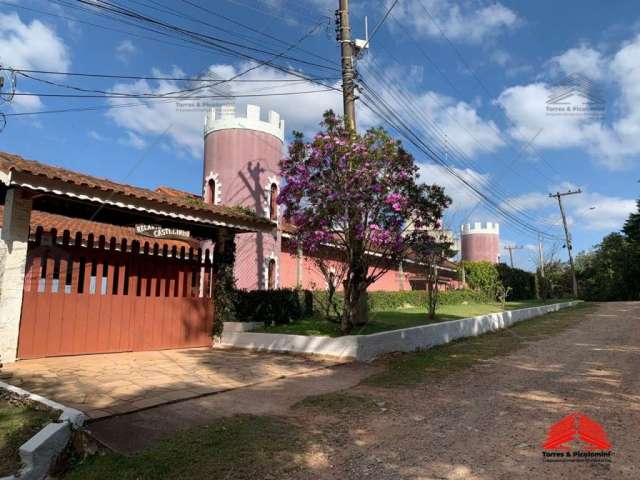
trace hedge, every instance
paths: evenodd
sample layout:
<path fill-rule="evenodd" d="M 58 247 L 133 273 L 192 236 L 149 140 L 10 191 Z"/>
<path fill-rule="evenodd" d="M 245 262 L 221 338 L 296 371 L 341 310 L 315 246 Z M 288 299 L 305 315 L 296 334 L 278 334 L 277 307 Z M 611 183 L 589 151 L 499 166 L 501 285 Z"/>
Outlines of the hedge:
<path fill-rule="evenodd" d="M 536 297 L 535 274 L 517 268 L 513 268 L 503 263 L 496 266 L 500 281 L 505 287 L 509 287 L 512 289 L 508 298 L 510 300 L 521 300 L 532 299 Z"/>
<path fill-rule="evenodd" d="M 264 322 L 265 326 L 276 324 L 285 324 L 312 313 L 311 295 L 303 291 L 291 289 L 276 289 L 274 290 L 257 290 L 251 291 L 241 290 L 237 291 L 236 300 L 236 320 L 244 322 Z"/>
<path fill-rule="evenodd" d="M 250 322 L 262 322 L 267 326 L 275 324 L 286 324 L 314 313 L 324 314 L 324 306 L 327 301 L 327 292 L 289 289 L 276 289 L 274 290 L 237 291 L 235 297 L 236 305 L 235 309 L 237 321 Z M 382 291 L 368 292 L 368 300 L 370 311 L 386 311 L 409 307 L 427 308 L 427 292 L 423 290 L 407 291 L 388 292 Z M 467 303 L 486 303 L 494 300 L 487 297 L 483 292 L 466 289 L 438 292 L 438 305 L 450 305 Z M 335 299 L 341 311 L 343 297 L 341 292 L 335 292 Z"/>
<path fill-rule="evenodd" d="M 378 291 L 368 292 L 368 302 L 370 310 L 375 311 L 383 311 L 394 310 L 409 306 L 426 308 L 427 304 L 427 292 L 424 290 L 412 290 L 410 291 L 398 291 L 394 292 Z M 470 290 L 455 290 L 438 293 L 438 305 L 446 305 L 461 304 L 465 301 L 471 303 L 486 303 L 493 300 L 487 297 L 483 292 Z M 313 307 L 316 312 L 323 313 L 322 306 L 326 304 L 327 298 L 327 291 L 313 291 Z M 335 300 L 340 308 L 342 304 L 343 297 L 341 292 L 335 292 Z"/>

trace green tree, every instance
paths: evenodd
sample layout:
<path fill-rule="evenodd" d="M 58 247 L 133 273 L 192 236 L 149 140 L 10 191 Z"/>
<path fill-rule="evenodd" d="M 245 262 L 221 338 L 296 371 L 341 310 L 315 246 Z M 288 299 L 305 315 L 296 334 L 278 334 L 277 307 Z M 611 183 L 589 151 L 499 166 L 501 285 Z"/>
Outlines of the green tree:
<path fill-rule="evenodd" d="M 640 245 L 640 199 L 637 202 L 637 212 L 631 213 L 624 225 L 623 231 L 629 241 Z"/>
<path fill-rule="evenodd" d="M 478 261 L 474 262 L 470 261 L 463 262 L 463 267 L 465 270 L 466 280 L 470 288 L 480 291 L 486 295 L 487 299 L 494 300 L 496 296 L 500 283 L 499 274 L 496 266 L 490 262 L 486 261 Z"/>

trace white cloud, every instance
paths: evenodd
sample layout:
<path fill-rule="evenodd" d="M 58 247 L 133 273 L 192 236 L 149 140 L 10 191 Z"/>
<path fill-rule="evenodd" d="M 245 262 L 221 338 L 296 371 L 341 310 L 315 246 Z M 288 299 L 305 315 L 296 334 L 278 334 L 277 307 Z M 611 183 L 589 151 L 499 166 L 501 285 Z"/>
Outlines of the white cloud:
<path fill-rule="evenodd" d="M 44 106 L 39 96 L 25 95 L 15 95 L 10 104 L 13 110 L 18 113 L 25 112 L 32 112 L 42 110 L 43 106 Z M 29 93 L 18 90 L 16 90 L 16 93 Z"/>
<path fill-rule="evenodd" d="M 637 202 L 633 199 L 629 199 L 613 196 L 608 196 L 595 192 L 586 191 L 582 194 L 565 197 L 563 204 L 567 205 L 568 215 L 574 225 L 588 230 L 603 231 L 607 232 L 621 229 L 621 228 L 631 212 L 635 211 Z"/>
<path fill-rule="evenodd" d="M 118 139 L 118 143 L 124 146 L 132 147 L 132 148 L 140 150 L 146 148 L 146 141 L 142 138 L 136 134 L 130 131 L 126 131 L 126 137 Z"/>
<path fill-rule="evenodd" d="M 444 187 L 446 194 L 452 198 L 451 210 L 458 211 L 473 207 L 477 204 L 479 200 L 469 188 L 447 171 L 444 167 L 434 164 L 420 164 L 420 182 L 428 184 L 436 184 Z M 490 178 L 490 174 L 484 174 L 469 168 L 461 169 L 453 167 L 453 169 L 457 175 L 466 181 L 473 184 L 482 190 L 489 182 Z"/>
<path fill-rule="evenodd" d="M 127 62 L 138 50 L 135 46 L 132 41 L 128 40 L 122 40 L 116 47 L 116 57 L 119 61 L 123 62 Z"/>
<path fill-rule="evenodd" d="M 548 195 L 546 193 L 534 192 L 529 192 L 521 195 L 509 198 L 508 201 L 503 203 L 502 206 L 505 210 L 520 211 L 535 211 L 548 206 L 550 203 Z"/>
<path fill-rule="evenodd" d="M 553 68 L 558 68 L 563 75 L 577 74 L 581 74 L 595 80 L 602 78 L 606 70 L 606 64 L 605 60 L 599 51 L 593 49 L 585 45 L 570 49 L 558 56 L 554 57 L 549 61 Z"/>
<path fill-rule="evenodd" d="M 476 44 L 497 36 L 506 31 L 516 28 L 520 22 L 518 15 L 512 10 L 498 2 L 489 4 L 479 0 L 470 0 L 464 3 L 445 0 L 407 0 L 398 3 L 392 14 L 404 25 L 412 29 L 419 35 L 438 38 L 441 36 L 440 28 L 450 40 L 455 41 Z M 387 9 L 393 0 L 386 0 Z"/>
<path fill-rule="evenodd" d="M 124 103 L 136 103 L 140 106 L 133 108 L 113 108 L 106 114 L 120 126 L 140 135 L 159 135 L 169 127 L 167 134 L 176 147 L 186 150 L 195 158 L 201 158 L 203 148 L 202 127 L 207 108 L 186 109 L 177 107 L 175 102 L 146 102 L 128 99 L 110 99 L 111 104 L 115 106 Z M 246 103 L 259 105 L 263 111 L 274 110 L 284 119 L 287 134 L 293 129 L 310 133 L 316 131 L 324 111 L 332 107 L 337 113 L 342 111 L 340 95 L 334 91 L 319 93 L 262 97 L 246 97 L 238 101 L 238 109 L 242 111 Z M 300 92 L 323 90 L 322 86 L 304 81 L 296 82 L 281 82 L 281 80 L 295 78 L 270 68 L 262 67 L 241 76 L 245 80 L 276 80 L 272 83 L 250 83 L 233 82 L 229 90 L 228 84 L 199 91 L 193 95 L 248 95 L 252 94 Z M 119 82 L 111 89 L 115 92 L 133 94 L 149 93 L 166 94 L 194 86 L 174 81 L 150 82 L 142 80 L 134 82 Z M 214 78 L 227 79 L 249 68 L 251 64 L 243 64 L 238 67 L 230 65 L 214 65 L 209 69 Z M 199 99 L 189 100 L 186 96 L 180 103 L 207 103 L 211 104 L 234 103 L 233 98 L 226 102 L 222 99 Z M 167 76 L 180 77 L 186 74 L 175 67 L 169 74 L 154 70 L 153 75 L 158 77 Z"/>
<path fill-rule="evenodd" d="M 101 142 L 105 142 L 110 140 L 98 132 L 94 130 L 90 130 L 88 133 L 89 138 Z"/>
<path fill-rule="evenodd" d="M 570 73 L 572 69 L 579 72 L 590 73 L 596 77 L 608 71 L 607 78 L 620 88 L 621 95 L 617 102 L 609 101 L 607 108 L 619 107 L 613 111 L 618 114 L 617 118 L 608 125 L 603 119 L 587 116 L 548 115 L 546 111 L 546 102 L 552 93 L 552 86 L 543 82 L 515 86 L 505 89 L 495 102 L 502 108 L 513 124 L 509 132 L 511 136 L 521 141 L 527 141 L 541 129 L 543 130 L 536 139 L 536 145 L 541 148 L 560 149 L 575 147 L 585 149 L 598 163 L 611 170 L 619 170 L 628 168 L 638 161 L 640 153 L 640 64 L 637 60 L 640 56 L 640 35 L 626 44 L 612 58 L 605 58 L 590 48 L 584 47 L 569 50 L 563 54 L 554 58 L 552 63 L 561 67 L 563 72 Z"/>
<path fill-rule="evenodd" d="M 636 210 L 636 200 L 613 196 L 608 196 L 591 190 L 586 187 L 580 187 L 569 182 L 563 182 L 557 185 L 550 185 L 549 192 L 561 192 L 581 189 L 583 193 L 574 195 L 563 196 L 562 200 L 569 226 L 573 228 L 595 231 L 609 232 L 620 229 L 630 213 Z M 502 206 L 509 205 L 529 211 L 542 212 L 540 216 L 540 223 L 548 228 L 552 228 L 562 234 L 562 222 L 557 202 L 554 198 L 550 198 L 547 192 L 530 192 L 511 198 Z"/>
<path fill-rule="evenodd" d="M 23 23 L 17 13 L 13 12 L 8 14 L 0 14 L 0 62 L 13 68 L 67 71 L 71 63 L 69 51 L 62 39 L 49 27 L 38 20 L 33 20 L 29 23 Z"/>
<path fill-rule="evenodd" d="M 405 112 L 405 117 L 410 119 L 412 128 L 419 131 L 443 151 L 444 137 L 446 135 L 451 155 L 459 157 L 461 153 L 470 158 L 478 154 L 493 152 L 504 144 L 495 122 L 481 118 L 475 107 L 465 102 L 434 92 L 421 89 L 422 77 L 422 69 L 414 66 L 406 68 L 390 68 L 370 56 L 360 65 L 369 72 L 375 70 L 382 73 L 368 76 L 368 80 L 374 90 L 396 111 Z M 376 117 L 369 115 L 364 122 L 374 123 Z"/>

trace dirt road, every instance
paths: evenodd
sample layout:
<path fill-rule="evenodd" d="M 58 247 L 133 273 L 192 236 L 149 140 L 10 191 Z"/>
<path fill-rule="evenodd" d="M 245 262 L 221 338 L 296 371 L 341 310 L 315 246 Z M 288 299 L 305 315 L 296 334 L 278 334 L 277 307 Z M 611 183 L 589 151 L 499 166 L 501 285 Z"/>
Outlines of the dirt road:
<path fill-rule="evenodd" d="M 453 374 L 435 384 L 424 384 L 413 388 L 383 389 L 360 386 L 349 392 L 374 398 L 379 411 L 374 415 L 358 416 L 336 415 L 302 415 L 298 420 L 318 436 L 307 461 L 311 470 L 297 472 L 298 478 L 446 479 L 482 480 L 495 479 L 639 479 L 640 473 L 640 303 L 610 303 L 598 305 L 575 328 L 534 343 L 513 353 Z M 613 445 L 612 463 L 551 463 L 543 461 L 541 447 L 550 426 L 572 412 L 584 413 L 601 424 Z"/>
<path fill-rule="evenodd" d="M 402 374 L 398 369 L 383 369 L 384 361 L 373 365 L 355 364 L 328 369 L 309 375 L 278 380 L 228 393 L 178 403 L 94 423 L 91 427 L 98 438 L 122 452 L 133 453 L 165 437 L 172 443 L 177 431 L 209 424 L 240 413 L 260 416 L 245 417 L 249 429 L 270 419 L 284 424 L 288 435 L 270 436 L 261 428 L 244 432 L 243 446 L 251 444 L 275 446 L 268 457 L 250 449 L 225 451 L 221 477 L 232 479 L 251 478 L 306 480 L 325 479 L 425 480 L 640 479 L 640 302 L 600 304 L 543 317 L 502 332 L 453 344 L 439 357 L 432 352 L 397 357 L 402 361 L 419 359 L 420 376 L 416 385 L 389 387 L 389 383 L 361 381 L 372 374 L 395 380 Z M 613 447 L 611 462 L 545 462 L 542 447 L 549 429 L 558 421 L 576 411 L 600 423 Z M 152 458 L 166 460 L 168 455 L 186 455 L 195 448 L 201 455 L 184 478 L 200 478 L 210 454 L 200 443 L 183 442 L 180 447 Z M 423 376 L 425 368 L 433 369 L 437 363 L 440 374 Z M 89 478 L 114 478 L 107 474 Z M 138 466 L 144 472 L 144 456 Z M 461 370 L 453 370 L 457 360 Z M 575 440 L 571 446 L 584 446 Z"/>

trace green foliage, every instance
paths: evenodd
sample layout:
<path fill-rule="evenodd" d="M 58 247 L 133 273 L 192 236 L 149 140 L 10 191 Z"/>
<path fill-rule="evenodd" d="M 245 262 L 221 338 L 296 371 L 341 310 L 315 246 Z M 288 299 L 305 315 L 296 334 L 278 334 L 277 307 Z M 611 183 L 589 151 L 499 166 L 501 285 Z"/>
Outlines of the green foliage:
<path fill-rule="evenodd" d="M 256 218 L 258 217 L 256 211 L 248 207 L 244 206 L 238 206 L 240 205 L 236 206 L 232 206 L 228 208 L 235 211 L 238 213 L 248 216 Z"/>
<path fill-rule="evenodd" d="M 216 337 L 220 337 L 223 330 L 223 322 L 228 321 L 232 321 L 235 319 L 236 291 L 234 269 L 236 246 L 233 238 L 223 239 L 224 245 L 224 249 L 218 241 L 215 246 L 213 267 L 214 275 L 213 300 L 214 304 L 215 320 L 212 335 Z"/>
<path fill-rule="evenodd" d="M 505 264 L 498 264 L 496 268 L 498 272 L 499 280 L 501 285 L 510 290 L 508 297 L 511 300 L 522 300 L 535 298 L 535 274 L 517 268 L 513 268 Z M 500 292 L 500 287 L 497 288 Z"/>
<path fill-rule="evenodd" d="M 624 235 L 627 237 L 628 241 L 637 245 L 640 244 L 640 199 L 637 202 L 637 211 L 630 214 L 630 215 L 624 225 L 623 230 Z"/>
<path fill-rule="evenodd" d="M 576 271 L 579 282 L 581 294 L 585 299 L 601 301 L 622 300 L 635 300 L 640 299 L 640 242 L 635 242 L 628 237 L 618 233 L 612 233 L 604 238 L 593 252 L 581 253 L 576 259 Z"/>
<path fill-rule="evenodd" d="M 238 321 L 255 322 L 264 322 L 265 326 L 285 324 L 302 317 L 305 309 L 304 293 L 298 290 L 292 289 L 277 289 L 273 290 L 256 290 L 252 291 L 240 290 L 236 292 L 236 316 Z"/>
<path fill-rule="evenodd" d="M 368 292 L 369 302 L 369 309 L 372 311 L 390 311 L 410 307 L 426 307 L 428 302 L 428 296 L 426 290 L 413 290 L 409 291 L 397 291 L 393 292 L 383 291 Z M 439 293 L 438 300 L 438 305 L 455 305 L 465 303 L 487 303 L 494 300 L 486 296 L 483 292 L 465 289 L 466 290 L 454 290 Z M 327 291 L 313 291 L 314 305 L 314 310 L 319 313 L 323 312 L 322 307 L 327 300 Z M 336 300 L 340 305 L 342 297 L 342 292 L 336 292 Z"/>
<path fill-rule="evenodd" d="M 11 395 L 0 393 L 0 478 L 16 473 L 20 467 L 19 447 L 34 435 L 45 425 L 59 416 L 59 412 L 39 409 L 22 402 Z"/>
<path fill-rule="evenodd" d="M 488 297 L 495 298 L 498 286 L 500 282 L 497 266 L 487 261 L 478 261 L 476 262 L 466 261 L 462 263 L 465 270 L 466 278 L 467 282 L 472 289 L 481 291 Z"/>

